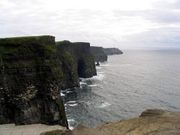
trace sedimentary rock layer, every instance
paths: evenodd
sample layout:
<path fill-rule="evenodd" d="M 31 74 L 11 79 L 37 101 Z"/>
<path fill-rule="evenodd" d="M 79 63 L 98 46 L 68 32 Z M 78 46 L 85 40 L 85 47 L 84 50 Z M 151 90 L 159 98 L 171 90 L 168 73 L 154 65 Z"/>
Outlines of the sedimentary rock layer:
<path fill-rule="evenodd" d="M 89 43 L 81 42 L 77 42 L 73 43 L 68 41 L 62 41 L 60 42 L 56 42 L 57 47 L 58 51 L 58 55 L 60 56 L 64 55 L 68 56 L 69 59 L 75 62 L 72 62 L 72 68 L 77 69 L 78 72 L 76 73 L 74 72 L 75 77 L 76 76 L 78 75 L 79 77 L 88 78 L 93 76 L 96 75 L 96 71 L 94 58 L 90 51 L 90 45 Z M 68 77 L 72 78 L 71 75 Z M 73 78 L 75 78 L 74 76 Z"/>
<path fill-rule="evenodd" d="M 0 124 L 10 123 L 21 124 L 43 123 L 46 124 L 59 124 L 67 127 L 68 126 L 63 102 L 60 96 L 60 89 L 65 89 L 79 86 L 79 77 L 85 77 L 83 78 L 91 77 L 96 74 L 95 63 L 94 59 L 90 52 L 90 43 L 73 43 L 65 41 L 63 42 L 59 42 L 55 46 L 55 37 L 51 36 L 36 36 L 34 37 L 30 37 L 8 38 L 0 39 L 0 109 Z"/>
<path fill-rule="evenodd" d="M 105 54 L 104 49 L 104 48 L 101 47 L 91 46 L 91 52 L 94 57 L 96 62 L 103 62 L 107 61 L 107 57 L 108 59 L 107 54 Z"/>
<path fill-rule="evenodd" d="M 63 74 L 62 66 L 62 62 L 58 58 L 56 54 L 55 38 L 52 36 L 41 36 L 37 37 L 32 37 L 12 38 L 0 39 L 0 109 L 0 124 L 10 123 L 23 124 L 41 123 L 50 124 L 59 124 L 67 127 L 67 122 L 63 102 L 60 96 L 59 91 L 62 86 Z"/>

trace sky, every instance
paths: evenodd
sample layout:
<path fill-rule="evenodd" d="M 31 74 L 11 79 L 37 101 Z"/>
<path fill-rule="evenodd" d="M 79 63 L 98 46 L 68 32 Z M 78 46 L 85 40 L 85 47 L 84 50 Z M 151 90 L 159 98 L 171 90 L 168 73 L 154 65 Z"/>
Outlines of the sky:
<path fill-rule="evenodd" d="M 9 37 L 20 36 L 43 35 L 51 35 L 55 36 L 57 41 L 64 40 L 69 40 L 73 42 L 81 41 L 82 42 L 90 42 L 94 46 L 113 47 L 117 47 L 121 49 L 138 49 L 145 48 L 149 49 L 156 48 L 164 48 L 168 49 L 173 48 L 180 48 L 180 0 L 0 0 L 0 38 Z"/>

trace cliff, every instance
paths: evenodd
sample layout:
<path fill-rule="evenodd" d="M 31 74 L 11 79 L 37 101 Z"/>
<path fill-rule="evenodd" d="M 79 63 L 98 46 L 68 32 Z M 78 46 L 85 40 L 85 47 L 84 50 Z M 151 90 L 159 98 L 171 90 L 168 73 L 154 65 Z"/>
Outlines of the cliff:
<path fill-rule="evenodd" d="M 108 59 L 107 54 L 105 54 L 104 49 L 104 48 L 101 47 L 91 46 L 91 52 L 94 57 L 96 62 L 103 62 L 107 61 L 107 57 Z"/>
<path fill-rule="evenodd" d="M 56 132 L 50 132 L 42 134 L 40 135 L 179 135 L 180 133 L 180 113 L 178 112 L 172 112 L 156 109 L 152 109 L 154 110 L 147 110 L 142 113 L 139 118 L 134 118 L 127 120 L 123 120 L 116 122 L 108 123 L 100 126 L 96 128 L 88 128 L 81 126 L 80 126 L 75 129 L 71 131 L 67 131 L 65 132 L 56 130 Z M 53 133 L 55 134 L 50 134 Z"/>
<path fill-rule="evenodd" d="M 77 42 L 73 43 L 68 41 L 59 41 L 61 42 L 56 42 L 58 53 L 59 57 L 62 57 L 62 55 L 66 55 L 70 60 L 74 62 L 71 62 L 71 69 L 75 69 L 73 70 L 73 74 L 71 73 L 68 78 L 75 78 L 79 77 L 88 78 L 93 76 L 96 75 L 96 71 L 94 58 L 90 51 L 90 45 L 89 43 L 81 42 Z"/>
<path fill-rule="evenodd" d="M 117 48 L 104 48 L 104 51 L 106 55 L 110 55 L 119 54 L 123 54 L 123 52 Z"/>
<path fill-rule="evenodd" d="M 58 59 L 56 51 L 55 40 L 54 36 L 40 36 L 38 37 L 30 37 L 10 38 L 0 39 L 0 109 L 0 124 L 13 123 L 18 124 L 30 124 L 35 123 L 54 124 L 58 124 L 68 127 L 63 103 L 60 96 L 59 91 L 62 86 L 63 82 L 63 69 L 62 62 Z"/>

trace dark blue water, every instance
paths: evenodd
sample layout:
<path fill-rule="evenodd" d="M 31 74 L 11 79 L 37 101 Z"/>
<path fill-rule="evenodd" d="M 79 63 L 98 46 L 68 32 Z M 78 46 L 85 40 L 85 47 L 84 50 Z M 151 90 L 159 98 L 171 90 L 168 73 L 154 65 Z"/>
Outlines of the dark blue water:
<path fill-rule="evenodd" d="M 122 119 L 134 117 L 138 116 L 143 110 L 151 108 L 160 108 L 168 110 L 176 111 L 180 111 L 180 51 L 171 51 L 166 50 L 162 51 L 124 51 L 124 55 L 115 55 L 109 57 L 108 62 L 104 63 L 99 67 L 97 67 L 98 75 L 92 78 L 88 79 L 82 79 L 81 88 L 79 88 L 61 93 L 64 97 L 67 115 L 70 127 L 76 127 L 79 123 L 90 127 L 93 127 L 106 122 L 115 121 Z"/>

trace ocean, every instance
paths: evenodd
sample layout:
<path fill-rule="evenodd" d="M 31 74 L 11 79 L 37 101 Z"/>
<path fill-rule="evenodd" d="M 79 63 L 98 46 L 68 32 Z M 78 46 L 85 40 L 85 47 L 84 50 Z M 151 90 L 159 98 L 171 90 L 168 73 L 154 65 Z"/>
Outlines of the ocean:
<path fill-rule="evenodd" d="M 97 76 L 92 77 L 87 79 L 81 78 L 81 87 L 67 90 L 62 92 L 61 94 L 64 100 L 68 121 L 70 128 L 74 128 L 80 124 L 90 127 L 94 127 L 100 124 L 139 116 L 141 112 L 147 109 L 153 109 L 155 108 L 168 110 L 173 111 L 180 111 L 180 51 L 174 50 L 159 50 L 155 51 L 125 50 L 123 55 L 114 55 L 108 57 L 108 62 L 102 63 L 97 68 Z"/>

